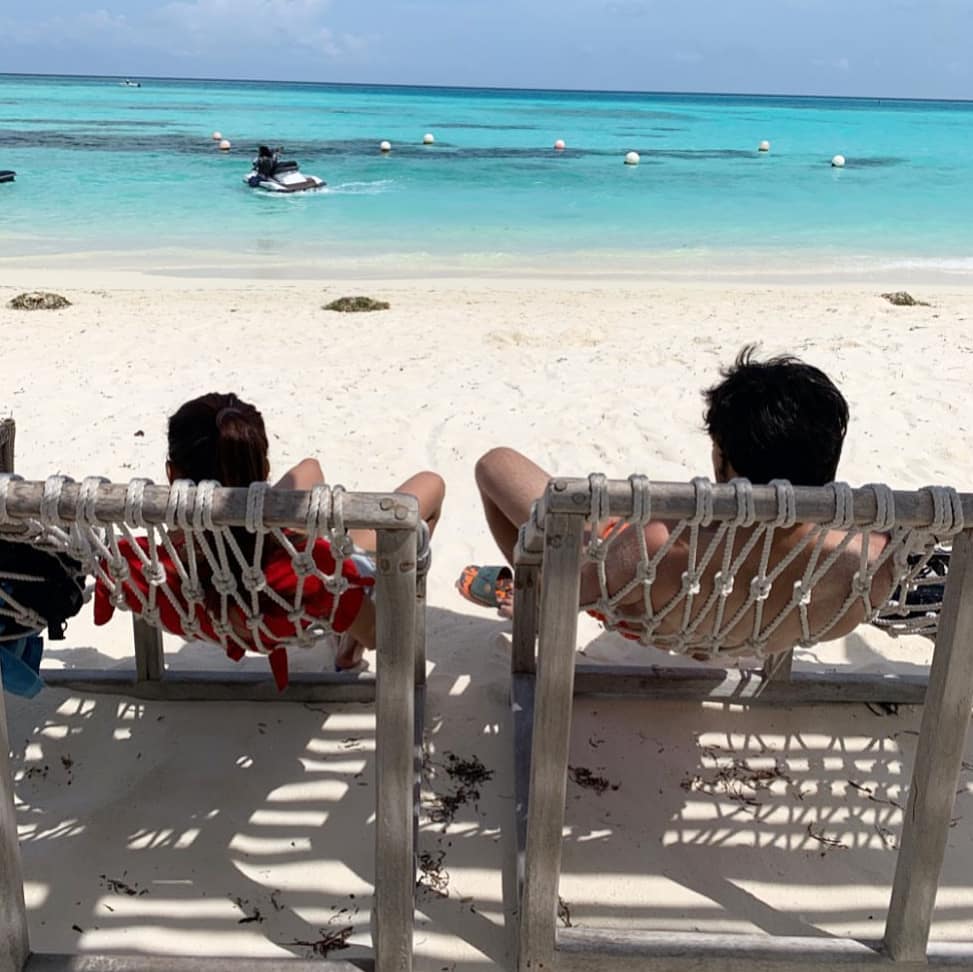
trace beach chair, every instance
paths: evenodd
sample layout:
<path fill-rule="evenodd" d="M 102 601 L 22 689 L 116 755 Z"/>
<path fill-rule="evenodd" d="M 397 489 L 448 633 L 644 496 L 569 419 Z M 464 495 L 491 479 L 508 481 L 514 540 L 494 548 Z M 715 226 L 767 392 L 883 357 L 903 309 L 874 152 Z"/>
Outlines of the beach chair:
<path fill-rule="evenodd" d="M 77 484 L 61 476 L 34 483 L 12 477 L 13 423 L 0 424 L 0 453 L 7 470 L 0 478 L 0 537 L 70 554 L 101 582 L 116 608 L 128 607 L 122 583 L 133 567 L 119 553 L 135 549 L 135 532 L 145 533 L 146 562 L 138 568 L 150 584 L 135 622 L 135 669 L 127 672 L 40 669 L 47 683 L 85 692 L 106 692 L 148 699 L 376 702 L 376 810 L 374 962 L 219 959 L 33 954 L 30 949 L 20 864 L 5 712 L 0 691 L 0 971 L 51 970 L 134 972 L 141 970 L 313 970 L 373 968 L 389 972 L 411 969 L 415 878 L 414 855 L 425 675 L 424 591 L 428 562 L 427 533 L 414 497 L 403 494 L 352 493 L 321 486 L 309 492 L 279 491 L 257 483 L 249 489 L 224 489 L 214 484 L 155 486 L 141 480 L 116 485 L 94 477 Z M 176 529 L 194 538 L 199 550 L 214 558 L 212 584 L 218 584 L 223 605 L 235 601 L 255 638 L 269 637 L 257 610 L 257 592 L 267 590 L 261 573 L 260 538 L 272 537 L 289 552 L 298 590 L 291 604 L 292 636 L 282 641 L 296 651 L 327 632 L 329 618 L 310 618 L 304 611 L 303 593 L 315 578 L 333 595 L 334 611 L 348 587 L 342 568 L 347 528 L 375 528 L 378 536 L 376 587 L 377 674 L 292 675 L 287 689 L 279 692 L 270 676 L 251 672 L 167 672 L 157 625 L 165 615 L 164 603 L 176 603 L 184 632 L 199 636 L 197 565 L 182 580 L 181 599 L 170 600 L 166 571 L 159 568 Z M 237 565 L 245 590 L 240 590 L 229 563 L 235 554 L 230 528 L 244 526 L 258 536 L 253 562 Z M 231 649 L 241 626 L 216 622 L 216 637 Z M 319 545 L 324 540 L 333 554 L 333 569 L 324 570 Z"/>
<path fill-rule="evenodd" d="M 797 488 L 784 483 L 756 487 L 740 479 L 731 483 L 650 484 L 644 476 L 615 482 L 596 475 L 587 479 L 554 479 L 521 530 L 516 553 L 512 674 L 518 862 L 520 972 L 559 969 L 796 969 L 948 966 L 973 970 L 973 943 L 927 943 L 973 699 L 973 496 L 940 487 L 894 493 L 886 486 Z M 856 702 L 925 703 L 884 936 L 880 943 L 838 938 L 707 934 L 558 926 L 557 913 L 572 707 L 574 693 L 722 702 L 727 704 Z M 719 633 L 733 627 L 720 602 L 733 583 L 750 585 L 746 603 L 754 615 L 752 651 L 756 656 L 774 618 L 760 618 L 760 607 L 782 566 L 762 557 L 756 576 L 736 577 L 737 559 L 725 553 L 738 529 L 768 550 L 774 530 L 798 523 L 816 525 L 807 535 L 807 567 L 787 606 L 801 618 L 804 646 L 815 644 L 828 633 L 809 624 L 808 595 L 831 565 L 813 552 L 827 530 L 846 530 L 848 538 L 878 530 L 891 533 L 886 554 L 894 566 L 894 599 L 883 606 L 870 603 L 875 566 L 863 560 L 844 605 L 867 605 L 867 618 L 885 617 L 892 631 L 919 613 L 915 630 L 930 634 L 929 618 L 908 604 L 906 596 L 937 552 L 936 541 L 952 541 L 952 552 L 929 677 L 791 671 L 788 657 L 753 671 L 678 667 L 626 668 L 575 663 L 580 567 L 588 560 L 599 570 L 600 595 L 592 605 L 609 628 L 674 651 L 720 656 Z M 660 520 L 690 545 L 690 567 L 671 603 L 653 605 L 653 618 L 637 632 L 618 612 L 620 591 L 609 597 L 601 565 L 622 525 L 610 526 L 614 517 L 636 525 Z M 644 546 L 634 582 L 649 591 L 660 556 L 650 556 Z M 711 556 L 721 571 L 703 592 L 698 582 Z M 666 611 L 681 612 L 681 624 L 657 625 Z M 723 542 L 717 555 L 703 540 L 714 532 Z M 714 602 L 692 608 L 693 597 L 712 598 Z M 707 610 L 707 627 L 697 623 Z"/>

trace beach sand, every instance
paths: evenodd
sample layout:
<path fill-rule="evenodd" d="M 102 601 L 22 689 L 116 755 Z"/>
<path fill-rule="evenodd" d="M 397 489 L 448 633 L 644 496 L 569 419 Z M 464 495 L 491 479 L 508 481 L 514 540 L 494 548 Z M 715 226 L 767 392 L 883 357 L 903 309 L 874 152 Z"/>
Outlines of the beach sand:
<path fill-rule="evenodd" d="M 1 413 L 16 417 L 19 474 L 164 478 L 165 418 L 184 400 L 206 391 L 234 391 L 258 404 L 267 420 L 275 474 L 307 455 L 319 458 L 330 480 L 352 489 L 387 489 L 421 467 L 440 471 L 449 486 L 429 584 L 428 774 L 419 847 L 430 870 L 417 900 L 416 967 L 425 971 L 510 967 L 512 959 L 512 740 L 507 696 L 510 625 L 460 599 L 452 583 L 464 564 L 497 559 L 481 516 L 472 473 L 476 457 L 498 443 L 518 447 L 555 472 L 683 480 L 710 471 L 700 395 L 745 343 L 758 340 L 765 352 L 791 352 L 827 370 L 850 401 L 852 417 L 840 476 L 853 484 L 879 480 L 904 489 L 937 482 L 972 489 L 973 287 L 912 288 L 930 307 L 893 307 L 879 296 L 885 285 L 648 284 L 629 279 L 258 281 L 90 273 L 80 270 L 7 270 L 0 286 Z M 32 943 L 37 950 L 211 955 L 313 955 L 313 943 L 350 925 L 349 958 L 370 942 L 375 725 L 371 706 L 146 703 L 48 690 L 32 702 L 7 701 Z M 618 785 L 601 794 L 569 782 L 561 894 L 573 924 L 880 938 L 921 710 L 887 713 L 860 705 L 766 710 L 589 699 L 576 702 L 571 761 Z M 973 940 L 973 745 L 956 802 L 933 937 Z M 930 644 L 867 630 L 798 657 L 799 663 L 914 672 L 928 664 Z M 131 657 L 129 619 L 95 630 L 86 610 L 46 652 L 49 665 L 114 666 Z M 454 792 L 447 755 L 480 760 L 491 775 L 449 825 L 434 822 L 437 798 Z M 583 619 L 578 638 L 590 659 L 658 659 Z M 5 308 L 13 294 L 36 286 L 64 293 L 74 304 L 63 311 L 24 313 Z M 344 316 L 321 309 L 333 297 L 357 293 L 391 301 L 387 312 Z M 212 665 L 220 652 L 167 640 L 172 666 Z M 746 787 L 746 767 L 780 771 L 768 787 Z M 321 654 L 294 660 L 296 669 L 328 664 Z"/>

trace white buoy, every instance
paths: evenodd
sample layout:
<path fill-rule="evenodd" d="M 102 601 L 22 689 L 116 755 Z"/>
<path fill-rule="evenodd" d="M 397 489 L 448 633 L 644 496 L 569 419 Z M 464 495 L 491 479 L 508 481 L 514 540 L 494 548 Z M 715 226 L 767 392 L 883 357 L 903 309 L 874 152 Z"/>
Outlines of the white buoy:
<path fill-rule="evenodd" d="M 231 143 L 228 139 L 222 139 L 219 143 L 219 149 L 222 151 L 228 151 L 232 148 Z"/>
<path fill-rule="evenodd" d="M 624 158 L 624 163 L 627 165 L 638 165 L 640 162 L 640 155 L 634 151 L 629 151 Z"/>
<path fill-rule="evenodd" d="M 561 139 L 557 139 L 554 144 L 554 149 L 558 151 L 563 151 L 565 148 L 565 142 Z"/>
<path fill-rule="evenodd" d="M 221 132 L 217 131 L 212 132 L 212 139 L 217 142 L 221 141 L 223 137 Z"/>
<path fill-rule="evenodd" d="M 424 133 L 422 140 L 423 144 L 429 145 L 435 143 L 435 136 L 431 133 Z"/>
<path fill-rule="evenodd" d="M 838 168 L 844 167 L 846 163 L 845 156 L 838 154 L 833 157 L 831 161 L 831 166 Z"/>
<path fill-rule="evenodd" d="M 766 140 L 759 142 L 758 151 L 763 152 L 770 152 L 770 142 Z"/>
<path fill-rule="evenodd" d="M 387 153 L 391 151 L 391 144 L 388 140 L 383 140 L 380 144 L 380 151 L 383 153 Z"/>

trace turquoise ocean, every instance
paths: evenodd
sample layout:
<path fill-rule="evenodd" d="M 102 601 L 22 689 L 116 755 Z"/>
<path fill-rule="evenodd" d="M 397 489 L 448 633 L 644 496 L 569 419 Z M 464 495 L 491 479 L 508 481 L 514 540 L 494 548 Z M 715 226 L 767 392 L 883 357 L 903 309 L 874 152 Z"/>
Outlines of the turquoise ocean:
<path fill-rule="evenodd" d="M 795 266 L 807 264 L 927 268 L 960 275 L 973 274 L 973 102 L 647 93 L 619 93 L 143 79 L 139 88 L 122 86 L 117 78 L 0 75 L 0 168 L 17 170 L 16 183 L 0 186 L 0 256 L 37 258 L 90 253 L 133 255 L 204 253 L 278 261 L 365 261 L 487 268 L 629 265 L 655 260 Z M 283 197 L 250 190 L 241 181 L 260 142 L 285 146 L 284 155 L 328 182 L 323 191 Z M 232 151 L 221 154 L 210 136 L 217 130 L 233 142 Z M 641 165 L 625 166 L 622 158 L 631 150 L 641 153 Z M 844 169 L 830 167 L 838 152 L 848 159 Z M 769 154 L 756 151 L 764 138 L 772 143 Z M 434 133 L 435 145 L 421 145 L 425 132 Z M 380 154 L 381 140 L 392 142 L 391 154 Z M 553 151 L 556 138 L 567 142 L 564 152 Z"/>

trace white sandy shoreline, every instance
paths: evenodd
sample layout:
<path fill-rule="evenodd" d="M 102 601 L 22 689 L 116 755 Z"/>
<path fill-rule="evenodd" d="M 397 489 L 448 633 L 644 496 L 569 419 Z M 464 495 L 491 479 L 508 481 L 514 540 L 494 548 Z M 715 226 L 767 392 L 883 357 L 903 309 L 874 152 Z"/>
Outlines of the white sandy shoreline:
<path fill-rule="evenodd" d="M 220 280 L 231 286 L 239 282 L 306 283 L 326 280 L 451 281 L 488 281 L 498 285 L 517 280 L 554 285 L 581 280 L 596 284 L 614 282 L 701 284 L 712 283 L 730 287 L 752 284 L 812 287 L 886 285 L 896 288 L 921 285 L 965 287 L 973 284 L 973 256 L 918 256 L 901 253 L 858 252 L 837 246 L 827 251 L 755 246 L 752 250 L 681 248 L 669 250 L 626 250 L 507 252 L 361 252 L 336 248 L 311 253 L 276 239 L 265 246 L 220 250 L 195 246 L 124 250 L 65 249 L 47 253 L 31 251 L 29 242 L 21 252 L 13 240 L 0 258 L 0 282 L 38 273 L 95 275 L 99 280 L 114 279 L 119 274 L 149 288 L 158 277 L 194 283 L 198 280 Z"/>
<path fill-rule="evenodd" d="M 446 830 L 424 817 L 419 849 L 439 855 L 448 874 L 446 897 L 421 893 L 416 936 L 418 970 L 510 968 L 512 863 L 511 732 L 506 693 L 509 626 L 460 599 L 451 586 L 462 565 L 497 558 L 479 511 L 471 470 L 478 455 L 497 443 L 519 447 L 555 472 L 680 479 L 708 471 L 699 393 L 746 342 L 759 341 L 766 353 L 792 352 L 827 370 L 850 400 L 852 419 L 840 475 L 853 484 L 880 480 L 902 489 L 937 481 L 972 490 L 973 287 L 962 281 L 920 285 L 901 273 L 888 281 L 742 282 L 586 277 L 359 276 L 331 271 L 315 279 L 238 279 L 98 268 L 81 260 L 37 266 L 0 260 L 0 414 L 16 417 L 18 473 L 163 478 L 166 417 L 185 399 L 213 389 L 235 391 L 257 403 L 267 420 L 274 471 L 310 454 L 348 488 L 387 488 L 419 467 L 438 470 L 449 489 L 430 578 L 428 740 L 435 776 L 426 783 L 427 802 L 450 788 L 442 767 L 445 752 L 481 759 L 494 775 Z M 142 703 L 48 690 L 32 702 L 8 701 L 32 937 L 39 950 L 302 956 L 321 928 L 354 925 L 352 957 L 369 941 L 374 741 L 371 708 Z M 758 710 L 586 700 L 576 703 L 571 760 L 621 785 L 601 796 L 570 784 L 561 891 L 575 924 L 879 937 L 919 710 L 883 716 L 860 706 Z M 963 770 L 933 936 L 973 940 L 973 771 Z M 928 662 L 929 644 L 866 630 L 800 659 L 802 663 L 915 672 Z M 47 652 L 52 665 L 116 665 L 131 655 L 127 619 L 97 630 L 84 615 Z M 786 774 L 748 806 L 691 780 L 710 779 L 720 758 L 777 763 Z M 632 647 L 585 618 L 579 638 L 590 659 L 631 659 Z M 74 306 L 58 312 L 14 312 L 5 305 L 15 293 L 35 287 L 64 293 Z M 391 301 L 387 312 L 344 316 L 320 309 L 330 299 L 355 292 Z M 196 667 L 214 654 L 171 642 L 170 664 Z M 893 308 L 879 293 L 906 288 L 930 307 Z M 119 879 L 145 894 L 116 893 L 107 879 Z M 846 845 L 826 847 L 808 828 Z M 856 786 L 868 787 L 886 803 L 867 800 Z M 303 658 L 294 667 L 325 664 L 323 658 Z M 240 924 L 258 908 L 264 920 Z"/>

